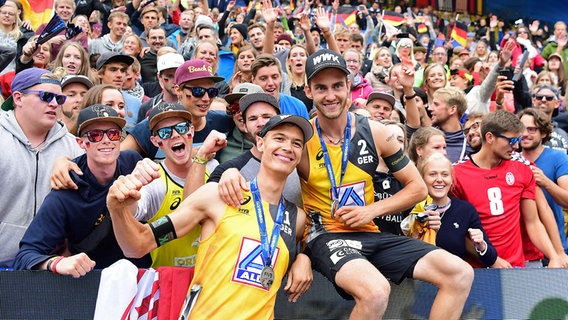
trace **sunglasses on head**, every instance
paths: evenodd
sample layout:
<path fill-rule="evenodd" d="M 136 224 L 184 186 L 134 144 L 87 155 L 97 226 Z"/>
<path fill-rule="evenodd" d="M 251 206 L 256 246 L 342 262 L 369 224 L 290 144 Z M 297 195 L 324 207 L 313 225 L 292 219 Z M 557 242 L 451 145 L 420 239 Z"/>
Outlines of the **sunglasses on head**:
<path fill-rule="evenodd" d="M 226 107 L 226 113 L 231 116 L 241 113 L 239 105 L 239 103 L 233 103 Z"/>
<path fill-rule="evenodd" d="M 556 98 L 554 97 L 556 96 L 552 95 L 534 94 L 533 97 L 534 98 L 539 101 L 543 101 L 541 100 L 546 99 L 546 101 L 552 101 Z"/>
<path fill-rule="evenodd" d="M 213 87 L 213 88 L 193 87 L 184 86 L 181 88 L 185 89 L 190 90 L 193 97 L 200 98 L 204 96 L 206 92 L 211 100 L 212 99 L 218 96 L 219 91 L 218 89 Z"/>
<path fill-rule="evenodd" d="M 61 95 L 50 92 L 38 90 L 22 90 L 21 92 L 25 94 L 31 93 L 31 92 L 40 94 L 39 95 L 39 97 L 41 101 L 49 103 L 55 98 L 56 102 L 59 106 L 64 104 L 66 100 L 66 96 L 65 95 Z"/>
<path fill-rule="evenodd" d="M 161 139 L 165 140 L 171 138 L 174 129 L 179 135 L 187 134 L 189 132 L 190 128 L 190 123 L 186 121 L 187 122 L 181 122 L 175 125 L 161 128 L 155 131 L 155 134 L 159 136 Z"/>
<path fill-rule="evenodd" d="M 521 142 L 522 140 L 522 136 L 516 137 L 507 137 L 499 133 L 495 132 L 491 132 L 494 136 L 508 140 L 508 144 L 511 146 L 513 146 L 516 144 Z"/>
<path fill-rule="evenodd" d="M 109 129 L 105 130 L 97 129 L 91 130 L 84 133 L 83 136 L 86 136 L 89 141 L 93 143 L 98 142 L 100 142 L 103 138 L 105 134 L 106 134 L 110 141 L 119 141 L 120 139 L 122 134 L 122 130 L 114 128 Z"/>

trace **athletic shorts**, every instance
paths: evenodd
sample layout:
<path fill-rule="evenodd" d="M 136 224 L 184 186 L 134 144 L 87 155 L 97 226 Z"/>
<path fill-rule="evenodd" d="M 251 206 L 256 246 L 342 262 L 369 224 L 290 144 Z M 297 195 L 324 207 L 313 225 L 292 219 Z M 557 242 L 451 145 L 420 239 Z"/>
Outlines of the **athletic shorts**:
<path fill-rule="evenodd" d="M 337 286 L 335 282 L 335 275 L 345 263 L 355 259 L 365 259 L 373 265 L 388 279 L 398 285 L 406 278 L 411 278 L 417 261 L 428 253 L 439 248 L 425 242 L 408 237 L 395 235 L 385 232 L 377 233 L 361 232 L 355 233 L 328 233 L 320 235 L 308 243 L 305 252 L 311 259 L 313 268 L 322 274 L 332 282 L 341 296 L 346 299 L 353 300 L 352 296 Z"/>

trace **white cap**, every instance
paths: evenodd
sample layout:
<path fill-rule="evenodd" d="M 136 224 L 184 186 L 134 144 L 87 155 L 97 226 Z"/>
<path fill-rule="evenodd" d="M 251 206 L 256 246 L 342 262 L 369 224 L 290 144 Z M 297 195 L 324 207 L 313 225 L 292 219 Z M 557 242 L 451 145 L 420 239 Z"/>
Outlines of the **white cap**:
<path fill-rule="evenodd" d="M 160 72 L 167 69 L 176 69 L 184 63 L 185 61 L 182 55 L 178 53 L 169 53 L 159 56 L 158 58 L 157 65 L 157 71 Z"/>
<path fill-rule="evenodd" d="M 198 27 L 203 24 L 205 25 L 214 26 L 213 21 L 209 16 L 204 15 L 200 14 L 201 15 L 198 15 L 195 21 L 195 29 L 197 30 Z"/>

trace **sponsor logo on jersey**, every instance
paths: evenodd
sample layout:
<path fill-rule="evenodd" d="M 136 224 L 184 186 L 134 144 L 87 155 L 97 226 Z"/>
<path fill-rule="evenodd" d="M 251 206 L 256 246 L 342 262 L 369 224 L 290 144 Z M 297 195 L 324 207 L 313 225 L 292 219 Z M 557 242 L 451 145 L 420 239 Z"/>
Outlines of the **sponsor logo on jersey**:
<path fill-rule="evenodd" d="M 237 262 L 234 268 L 231 281 L 267 291 L 270 291 L 263 287 L 260 282 L 260 275 L 263 268 L 263 263 L 261 255 L 261 244 L 259 240 L 247 237 L 243 237 L 238 251 Z M 277 261 L 280 249 L 277 247 L 271 261 L 271 265 L 273 269 Z"/>

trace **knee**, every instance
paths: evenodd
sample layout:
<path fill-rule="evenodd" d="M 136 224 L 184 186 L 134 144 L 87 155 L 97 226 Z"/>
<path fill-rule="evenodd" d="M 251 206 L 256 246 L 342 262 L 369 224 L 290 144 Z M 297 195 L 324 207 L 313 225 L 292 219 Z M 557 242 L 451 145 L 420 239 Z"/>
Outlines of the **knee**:
<path fill-rule="evenodd" d="M 458 258 L 458 261 L 453 265 L 451 275 L 451 279 L 450 283 L 454 286 L 461 290 L 470 288 L 473 282 L 474 276 L 474 272 L 472 267 L 466 262 Z"/>
<path fill-rule="evenodd" d="M 366 288 L 360 288 L 363 290 L 359 290 L 359 294 L 355 295 L 355 300 L 360 303 L 367 305 L 371 305 L 377 308 L 382 309 L 386 309 L 388 302 L 390 294 L 390 286 L 387 282 L 386 285 L 370 286 Z"/>

